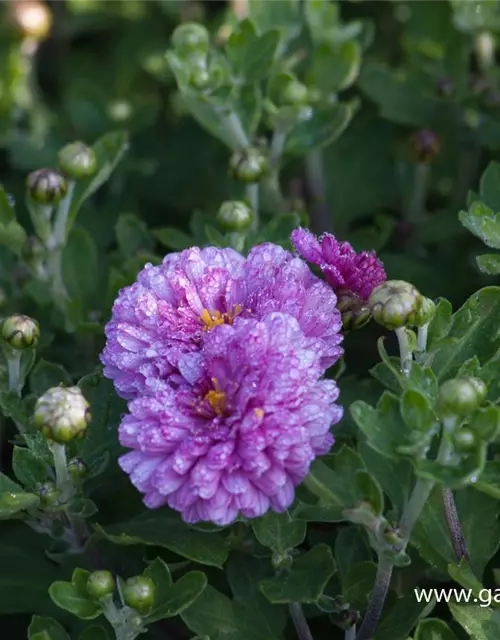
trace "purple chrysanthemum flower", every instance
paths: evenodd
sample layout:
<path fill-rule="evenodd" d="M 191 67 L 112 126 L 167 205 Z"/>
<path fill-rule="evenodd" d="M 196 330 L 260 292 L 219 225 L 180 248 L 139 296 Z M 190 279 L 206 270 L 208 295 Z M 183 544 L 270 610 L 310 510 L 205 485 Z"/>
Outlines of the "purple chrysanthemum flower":
<path fill-rule="evenodd" d="M 179 373 L 172 378 L 172 384 L 153 394 L 130 401 L 130 415 L 125 416 L 120 427 L 120 444 L 135 450 L 120 457 L 120 464 L 138 490 L 145 494 L 144 503 L 153 509 L 166 504 L 179 511 L 186 522 L 211 521 L 220 525 L 230 524 L 239 514 L 249 518 L 258 517 L 270 509 L 283 512 L 294 500 L 294 488 L 305 478 L 314 457 L 327 453 L 333 443 L 330 427 L 341 419 L 343 409 L 334 403 L 339 394 L 335 381 L 318 379 L 322 373 L 317 340 L 305 336 L 297 320 L 286 314 L 272 313 L 262 320 L 237 318 L 233 325 L 216 326 L 206 337 L 201 351 L 187 353 L 179 358 Z"/>
<path fill-rule="evenodd" d="M 165 387 L 170 376 L 176 372 L 179 359 L 184 353 L 199 350 L 204 336 L 216 326 L 233 322 L 237 316 L 261 319 L 271 311 L 286 312 L 296 317 L 305 334 L 317 338 L 324 369 L 334 363 L 341 354 L 340 315 L 336 308 L 336 296 L 328 285 L 312 274 L 306 263 L 276 245 L 264 244 L 253 249 L 247 259 L 232 249 L 194 248 L 168 255 L 160 266 L 146 265 L 133 285 L 122 289 L 114 305 L 111 320 L 106 327 L 107 344 L 101 356 L 105 375 L 113 380 L 118 393 L 128 400 L 142 393 L 155 392 Z"/>
<path fill-rule="evenodd" d="M 292 232 L 291 239 L 296 249 L 304 259 L 320 267 L 327 280 L 336 292 L 346 290 L 355 294 L 365 301 L 368 299 L 374 287 L 387 279 L 382 263 L 378 259 L 375 253 L 364 251 L 358 254 L 347 241 L 338 241 L 333 235 L 326 233 L 319 238 L 306 229 L 298 228 Z"/>

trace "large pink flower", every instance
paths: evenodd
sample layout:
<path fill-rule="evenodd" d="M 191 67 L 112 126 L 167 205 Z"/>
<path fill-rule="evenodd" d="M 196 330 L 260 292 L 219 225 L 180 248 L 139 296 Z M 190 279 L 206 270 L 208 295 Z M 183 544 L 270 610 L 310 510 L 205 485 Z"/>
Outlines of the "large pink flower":
<path fill-rule="evenodd" d="M 258 517 L 270 509 L 282 511 L 293 503 L 295 486 L 307 475 L 311 461 L 318 455 L 326 453 L 334 442 L 329 428 L 340 420 L 343 410 L 334 403 L 339 394 L 335 381 L 319 379 L 323 371 L 318 339 L 305 336 L 297 320 L 288 314 L 270 313 L 262 321 L 237 317 L 232 325 L 226 324 L 214 327 L 205 337 L 202 350 L 182 354 L 178 360 L 178 373 L 173 375 L 170 384 L 153 394 L 140 397 L 129 403 L 130 415 L 125 416 L 120 427 L 120 440 L 123 445 L 134 450 L 120 458 L 120 464 L 138 490 L 145 494 L 144 503 L 152 508 L 166 504 L 179 511 L 186 522 L 211 521 L 220 525 L 230 524 L 239 514 L 249 518 Z"/>

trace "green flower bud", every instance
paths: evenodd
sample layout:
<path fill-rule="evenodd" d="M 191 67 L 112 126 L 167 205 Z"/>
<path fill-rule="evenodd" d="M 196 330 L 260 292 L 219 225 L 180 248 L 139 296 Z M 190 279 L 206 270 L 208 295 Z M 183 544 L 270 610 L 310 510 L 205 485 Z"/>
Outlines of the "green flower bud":
<path fill-rule="evenodd" d="M 62 387 L 54 387 L 49 389 L 37 400 L 33 417 L 35 425 L 43 434 L 47 438 L 62 444 L 68 443 L 78 437 L 82 437 L 91 418 L 89 406 L 78 386 L 68 388 Z"/>
<path fill-rule="evenodd" d="M 194 53 L 207 52 L 209 47 L 210 38 L 207 29 L 200 24 L 192 22 L 187 22 L 177 27 L 173 32 L 171 40 L 173 46 L 179 55 L 183 56 L 190 55 Z"/>
<path fill-rule="evenodd" d="M 107 570 L 101 570 L 91 573 L 86 584 L 87 593 L 93 598 L 100 599 L 108 595 L 112 594 L 115 588 L 115 581 L 111 572 Z"/>
<path fill-rule="evenodd" d="M 58 155 L 59 164 L 62 171 L 70 178 L 74 180 L 78 180 L 92 176 L 97 171 L 97 161 L 94 150 L 82 142 L 77 141 L 67 145 L 61 149 Z"/>
<path fill-rule="evenodd" d="M 191 71 L 189 80 L 191 85 L 196 89 L 201 91 L 211 86 L 212 80 L 212 75 L 208 69 L 204 68 L 196 68 Z"/>
<path fill-rule="evenodd" d="M 464 428 L 460 428 L 457 432 L 453 434 L 453 443 L 456 449 L 461 452 L 466 453 L 470 452 L 474 450 L 476 446 L 476 435 L 472 430 Z"/>
<path fill-rule="evenodd" d="M 20 2 L 11 3 L 12 16 L 18 28 L 24 37 L 42 40 L 46 38 L 49 33 L 52 23 L 52 16 L 47 6 L 43 3 L 36 0 L 24 0 Z"/>
<path fill-rule="evenodd" d="M 29 174 L 26 183 L 28 192 L 31 198 L 36 202 L 40 204 L 48 204 L 53 205 L 57 204 L 66 193 L 68 187 L 66 179 L 57 171 L 50 169 L 40 169 Z"/>
<path fill-rule="evenodd" d="M 217 220 L 223 229 L 230 232 L 245 231 L 250 227 L 253 219 L 253 212 L 243 201 L 225 201 L 221 206 L 217 214 Z"/>
<path fill-rule="evenodd" d="M 371 318 L 371 313 L 370 309 L 362 299 L 356 294 L 347 290 L 342 290 L 338 292 L 337 301 L 337 308 L 341 314 L 342 323 L 344 330 L 356 330 L 367 324 Z"/>
<path fill-rule="evenodd" d="M 123 595 L 125 603 L 140 613 L 144 614 L 151 610 L 155 599 L 155 584 L 149 577 L 143 576 L 136 576 L 128 579 L 123 587 Z"/>
<path fill-rule="evenodd" d="M 404 281 L 395 280 L 382 283 L 373 289 L 367 304 L 371 310 L 374 320 L 389 330 L 394 330 L 410 324 L 414 324 L 415 317 L 422 303 L 422 296 L 414 286 Z"/>
<path fill-rule="evenodd" d="M 53 481 L 46 481 L 45 483 L 41 484 L 36 488 L 36 492 L 40 499 L 41 505 L 44 507 L 49 507 L 53 506 L 58 503 L 59 499 L 60 493 Z"/>
<path fill-rule="evenodd" d="M 73 479 L 78 480 L 83 479 L 88 476 L 89 471 L 87 466 L 84 461 L 80 458 L 72 458 L 68 463 L 68 470 Z"/>
<path fill-rule="evenodd" d="M 436 307 L 435 303 L 431 299 L 426 297 L 422 297 L 421 305 L 415 315 L 413 323 L 416 327 L 421 327 L 428 324 L 432 319 L 434 315 Z"/>
<path fill-rule="evenodd" d="M 283 88 L 280 95 L 280 103 L 283 105 L 303 105 L 309 103 L 310 91 L 306 85 L 296 80 L 290 80 Z"/>
<path fill-rule="evenodd" d="M 486 396 L 487 388 L 483 381 L 472 377 L 450 379 L 441 385 L 439 392 L 439 398 L 442 411 L 446 415 L 455 415 L 460 416 L 470 414 L 479 406 Z"/>
<path fill-rule="evenodd" d="M 38 322 L 28 316 L 17 314 L 5 319 L 2 325 L 2 337 L 8 345 L 14 349 L 24 349 L 35 346 L 38 342 L 40 333 Z"/>
<path fill-rule="evenodd" d="M 248 183 L 258 182 L 268 171 L 268 159 L 261 149 L 250 147 L 249 148 L 235 152 L 232 156 L 229 163 L 229 174 L 234 178 L 243 182 Z"/>

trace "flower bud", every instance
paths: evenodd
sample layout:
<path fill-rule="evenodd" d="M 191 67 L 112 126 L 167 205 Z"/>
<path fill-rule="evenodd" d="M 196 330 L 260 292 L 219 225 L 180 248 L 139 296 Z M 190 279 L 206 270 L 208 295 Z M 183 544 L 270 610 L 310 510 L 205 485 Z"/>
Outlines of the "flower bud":
<path fill-rule="evenodd" d="M 44 3 L 37 1 L 24 0 L 12 3 L 12 11 L 14 20 L 24 36 L 40 40 L 45 38 L 49 33 L 52 23 L 52 19 L 50 11 Z"/>
<path fill-rule="evenodd" d="M 469 377 L 451 379 L 445 382 L 441 386 L 439 392 L 440 407 L 445 415 L 456 415 L 460 416 L 469 414 L 475 410 L 482 402 L 486 396 L 487 388 L 484 382 L 477 378 Z"/>
<path fill-rule="evenodd" d="M 151 610 L 155 599 L 155 584 L 149 577 L 143 576 L 136 576 L 128 579 L 123 587 L 123 595 L 125 603 L 139 612 L 144 614 Z"/>
<path fill-rule="evenodd" d="M 201 91 L 208 88 L 212 83 L 212 75 L 208 69 L 200 67 L 196 67 L 191 71 L 189 79 L 190 84 L 196 89 Z"/>
<path fill-rule="evenodd" d="M 45 483 L 41 484 L 36 488 L 36 492 L 40 499 L 41 505 L 44 507 L 49 507 L 53 506 L 58 503 L 59 499 L 60 493 L 53 481 L 46 481 Z"/>
<path fill-rule="evenodd" d="M 308 104 L 311 93 L 306 85 L 296 80 L 290 80 L 282 89 L 279 97 L 281 105 L 303 105 Z M 313 98 L 314 96 L 314 92 L 312 92 Z"/>
<path fill-rule="evenodd" d="M 107 570 L 101 570 L 91 573 L 86 584 L 87 593 L 93 598 L 100 599 L 110 594 L 112 594 L 115 588 L 115 581 L 111 572 Z"/>
<path fill-rule="evenodd" d="M 89 406 L 79 388 L 75 386 L 67 388 L 61 386 L 48 389 L 36 402 L 33 418 L 35 424 L 45 437 L 61 444 L 67 443 L 78 437 L 82 437 L 91 418 Z"/>
<path fill-rule="evenodd" d="M 422 296 L 414 286 L 404 281 L 396 280 L 384 282 L 374 288 L 368 300 L 368 305 L 371 310 L 374 320 L 389 330 L 394 330 L 413 323 L 422 301 Z"/>
<path fill-rule="evenodd" d="M 421 327 L 428 324 L 432 319 L 434 315 L 436 306 L 434 302 L 429 298 L 423 297 L 419 308 L 415 315 L 413 320 L 413 324 L 418 327 Z"/>
<path fill-rule="evenodd" d="M 253 219 L 253 212 L 243 201 L 225 201 L 221 206 L 217 214 L 217 220 L 224 230 L 232 232 L 245 231 L 250 227 Z"/>
<path fill-rule="evenodd" d="M 177 27 L 173 32 L 171 40 L 173 46 L 179 55 L 184 56 L 190 55 L 194 53 L 207 52 L 209 47 L 209 34 L 206 28 L 200 24 L 192 22 L 187 22 Z"/>
<path fill-rule="evenodd" d="M 5 319 L 2 325 L 2 336 L 9 346 L 15 349 L 24 349 L 35 346 L 38 342 L 40 333 L 38 322 L 28 316 L 17 314 Z"/>
<path fill-rule="evenodd" d="M 362 300 L 358 294 L 348 290 L 339 290 L 337 297 L 337 308 L 341 314 L 342 323 L 344 330 L 353 330 L 361 328 L 369 322 L 371 318 L 371 312 L 365 301 Z"/>
<path fill-rule="evenodd" d="M 53 205 L 57 204 L 67 191 L 67 180 L 58 172 L 51 169 L 41 169 L 29 174 L 26 182 L 29 195 L 34 201 L 40 204 L 48 204 Z"/>
<path fill-rule="evenodd" d="M 60 150 L 58 155 L 59 165 L 64 174 L 74 180 L 78 180 L 92 176 L 97 171 L 97 161 L 94 150 L 81 142 L 77 141 L 67 145 Z"/>
<path fill-rule="evenodd" d="M 461 452 L 466 453 L 470 452 L 474 450 L 476 446 L 476 436 L 472 430 L 464 428 L 460 428 L 457 432 L 453 434 L 453 443 L 456 449 Z"/>
<path fill-rule="evenodd" d="M 429 130 L 424 129 L 413 134 L 410 140 L 411 148 L 411 153 L 414 161 L 420 163 L 429 163 L 433 161 L 439 153 L 440 149 L 439 139 L 435 133 Z"/>
<path fill-rule="evenodd" d="M 81 480 L 87 477 L 89 471 L 87 466 L 84 461 L 80 458 L 72 458 L 68 463 L 68 470 L 70 474 L 74 480 Z"/>
<path fill-rule="evenodd" d="M 234 178 L 243 182 L 248 183 L 258 182 L 268 171 L 268 161 L 266 156 L 260 149 L 253 147 L 235 152 L 232 156 L 229 163 L 229 174 Z"/>

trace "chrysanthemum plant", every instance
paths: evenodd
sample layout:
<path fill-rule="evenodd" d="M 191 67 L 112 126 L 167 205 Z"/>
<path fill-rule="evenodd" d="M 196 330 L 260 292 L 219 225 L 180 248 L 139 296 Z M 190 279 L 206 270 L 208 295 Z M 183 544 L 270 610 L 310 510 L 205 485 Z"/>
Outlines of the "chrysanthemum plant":
<path fill-rule="evenodd" d="M 217 44 L 201 24 L 185 23 L 174 32 L 166 57 L 177 82 L 181 107 L 226 146 L 234 190 L 211 217 L 193 216 L 192 237 L 167 227 L 155 235 L 178 252 L 157 256 L 153 237 L 139 219 L 124 214 L 117 225 L 117 252 L 102 265 L 90 233 L 74 223 L 81 206 L 110 176 L 127 148 L 126 135 L 110 132 L 91 147 L 77 141 L 61 149 L 58 169 L 41 169 L 28 176 L 26 202 L 35 235 L 29 236 L 16 217 L 11 197 L 0 192 L 0 241 L 13 252 L 11 267 L 22 274 L 11 296 L 38 319 L 19 313 L 4 317 L 0 406 L 13 435 L 12 474 L 0 474 L 0 519 L 11 520 L 10 537 L 27 540 L 22 559 L 2 546 L 0 581 L 13 590 L 25 589 L 36 613 L 27 632 L 30 640 L 132 640 L 136 637 L 270 640 L 311 638 L 453 640 L 470 633 L 479 640 L 499 637 L 500 625 L 492 600 L 489 605 L 448 603 L 450 625 L 432 616 L 435 598 L 418 601 L 412 587 L 432 582 L 461 585 L 477 595 L 492 579 L 484 570 L 500 542 L 498 439 L 500 424 L 500 288 L 491 286 L 476 292 L 456 312 L 445 298 L 434 301 L 405 281 L 389 279 L 374 251 L 356 252 L 349 243 L 326 232 L 318 239 L 306 226 L 320 232 L 328 224 L 321 187 L 324 180 L 321 151 L 343 132 L 356 110 L 356 102 L 339 97 L 356 79 L 371 27 L 364 22 L 339 23 L 335 4 L 311 0 L 302 7 L 296 2 L 250 2 L 250 16 L 220 32 Z M 373 404 L 341 397 L 342 373 L 349 364 L 349 350 L 342 347 L 345 333 L 360 330 L 372 319 L 386 330 L 377 342 L 381 361 L 370 372 L 379 385 Z M 500 165 L 490 164 L 459 220 L 490 247 L 500 249 Z M 72 334 L 81 350 L 82 379 L 69 375 L 62 365 L 36 356 L 52 339 L 51 330 L 60 337 L 62 355 Z M 282 172 L 293 159 L 304 160 L 313 193 L 308 205 L 282 190 Z M 417 178 L 436 149 L 435 139 L 423 132 Z M 477 258 L 480 270 L 498 275 L 500 258 L 491 253 Z M 104 368 L 92 369 L 97 348 Z M 105 324 L 105 347 L 96 342 Z"/>

